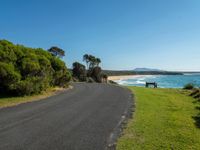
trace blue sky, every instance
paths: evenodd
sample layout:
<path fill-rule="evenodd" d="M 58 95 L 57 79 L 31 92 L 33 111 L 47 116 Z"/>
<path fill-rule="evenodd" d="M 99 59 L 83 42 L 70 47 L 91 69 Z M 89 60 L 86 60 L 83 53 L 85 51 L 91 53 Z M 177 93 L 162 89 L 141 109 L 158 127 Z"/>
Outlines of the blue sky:
<path fill-rule="evenodd" d="M 157 68 L 165 70 L 186 70 L 190 71 L 193 70 L 200 71 L 200 0 L 2 0 L 0 6 L 0 30 L 0 39 L 6 39 L 10 41 L 32 47 L 40 47 L 46 49 L 55 45 L 67 51 L 64 59 L 69 68 L 74 61 L 82 61 L 82 56 L 86 53 L 95 55 L 102 59 L 102 67 L 106 69 L 123 70 L 132 69 L 136 67 L 144 67 Z"/>

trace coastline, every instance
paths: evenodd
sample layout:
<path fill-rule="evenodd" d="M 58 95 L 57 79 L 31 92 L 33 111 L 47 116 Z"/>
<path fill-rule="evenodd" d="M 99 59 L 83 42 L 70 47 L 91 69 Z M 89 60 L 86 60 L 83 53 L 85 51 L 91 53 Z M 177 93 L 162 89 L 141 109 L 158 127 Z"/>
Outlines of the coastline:
<path fill-rule="evenodd" d="M 115 81 L 120 80 L 133 79 L 143 77 L 152 76 L 150 75 L 122 75 L 118 76 L 108 76 L 108 80 L 110 80 Z"/>

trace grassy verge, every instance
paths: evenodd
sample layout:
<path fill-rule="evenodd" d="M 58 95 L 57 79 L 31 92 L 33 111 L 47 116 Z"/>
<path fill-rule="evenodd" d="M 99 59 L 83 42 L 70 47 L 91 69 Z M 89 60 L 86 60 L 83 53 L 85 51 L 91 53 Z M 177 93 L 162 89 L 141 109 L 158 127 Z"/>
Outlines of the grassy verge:
<path fill-rule="evenodd" d="M 17 105 L 22 103 L 26 103 L 28 102 L 40 100 L 54 95 L 65 90 L 64 88 L 60 88 L 56 87 L 57 88 L 50 88 L 47 90 L 38 95 L 27 96 L 19 97 L 13 97 L 6 95 L 0 95 L 0 108 L 4 107 L 8 107 Z"/>
<path fill-rule="evenodd" d="M 155 89 L 135 87 L 129 87 L 135 93 L 136 105 L 136 110 L 134 114 L 134 119 L 130 120 L 122 136 L 118 141 L 117 150 L 151 150 L 168 149 L 181 150 L 185 149 L 190 150 L 196 150 L 200 148 L 200 129 L 195 124 L 195 119 L 192 118 L 199 113 L 198 107 L 199 109 L 199 103 L 195 103 L 195 100 L 187 95 L 184 91 L 175 89 Z"/>

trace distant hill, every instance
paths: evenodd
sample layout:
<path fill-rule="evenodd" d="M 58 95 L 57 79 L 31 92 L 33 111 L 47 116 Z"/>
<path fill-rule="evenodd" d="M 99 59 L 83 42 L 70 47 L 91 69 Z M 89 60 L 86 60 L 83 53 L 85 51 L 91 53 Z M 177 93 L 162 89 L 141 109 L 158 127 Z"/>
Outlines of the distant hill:
<path fill-rule="evenodd" d="M 109 76 L 127 75 L 183 75 L 183 73 L 179 72 L 173 72 L 160 70 L 156 69 L 142 68 L 137 68 L 134 70 L 103 70 L 103 73 L 108 75 Z"/>
<path fill-rule="evenodd" d="M 136 68 L 132 71 L 137 72 L 165 72 L 165 71 L 157 69 L 147 68 Z"/>

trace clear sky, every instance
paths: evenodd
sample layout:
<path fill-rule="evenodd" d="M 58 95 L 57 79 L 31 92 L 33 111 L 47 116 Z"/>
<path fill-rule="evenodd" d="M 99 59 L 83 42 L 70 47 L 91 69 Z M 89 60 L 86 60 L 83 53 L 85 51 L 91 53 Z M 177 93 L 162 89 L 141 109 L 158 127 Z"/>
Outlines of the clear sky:
<path fill-rule="evenodd" d="M 100 57 L 103 61 L 102 66 L 105 69 L 123 70 L 130 69 L 137 67 L 145 67 L 156 68 L 166 70 L 193 70 L 200 71 L 200 0 L 1 0 L 0 7 L 0 39 L 6 39 L 10 41 L 32 47 L 40 47 L 46 49 L 54 45 L 66 50 L 66 56 L 64 59 L 70 68 L 73 61 L 82 61 L 82 55 L 86 53 Z"/>

